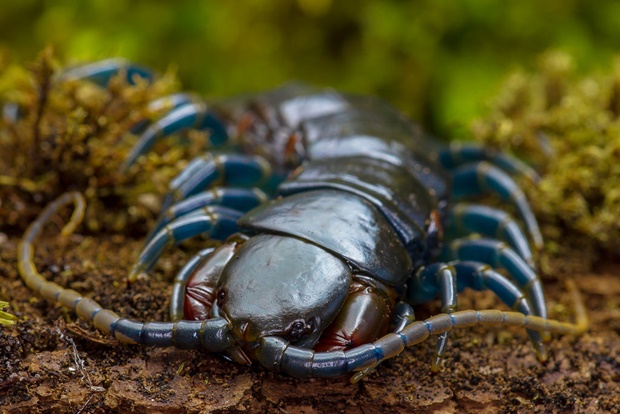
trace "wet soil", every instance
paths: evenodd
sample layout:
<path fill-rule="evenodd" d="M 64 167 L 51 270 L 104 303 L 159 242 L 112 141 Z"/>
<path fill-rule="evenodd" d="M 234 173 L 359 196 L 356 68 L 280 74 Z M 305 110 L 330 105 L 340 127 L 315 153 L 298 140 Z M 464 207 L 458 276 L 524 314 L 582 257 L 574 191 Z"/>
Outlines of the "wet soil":
<path fill-rule="evenodd" d="M 281 413 L 454 413 L 568 412 L 583 413 L 620 412 L 620 261 L 603 260 L 593 271 L 582 271 L 573 275 L 585 299 L 591 322 L 590 332 L 580 337 L 554 337 L 549 344 L 550 358 L 544 365 L 537 361 L 524 332 L 518 329 L 470 329 L 452 333 L 450 351 L 440 372 L 433 374 L 429 367 L 435 343 L 430 341 L 406 350 L 399 356 L 383 364 L 360 383 L 348 384 L 347 379 L 323 380 L 319 379 L 301 380 L 268 372 L 259 366 L 241 366 L 202 352 L 123 345 L 103 335 L 60 306 L 34 296 L 23 284 L 17 272 L 16 260 L 17 238 L 0 234 L 0 298 L 10 301 L 10 312 L 20 317 L 16 326 L 0 328 L 0 413 L 96 413 L 119 412 L 152 413 L 268 412 Z M 142 242 L 121 236 L 84 236 L 76 234 L 61 242 L 49 228 L 37 244 L 35 260 L 40 271 L 47 278 L 85 294 L 122 315 L 141 320 L 165 320 L 171 287 L 168 279 L 191 253 L 178 248 L 164 257 L 154 272 L 130 286 L 124 280 Z M 570 301 L 562 283 L 550 276 L 544 279 L 551 318 L 567 320 L 571 317 Z M 460 308 L 505 308 L 490 294 L 467 291 L 460 295 Z M 438 304 L 432 303 L 416 310 L 419 319 L 438 312 Z"/>

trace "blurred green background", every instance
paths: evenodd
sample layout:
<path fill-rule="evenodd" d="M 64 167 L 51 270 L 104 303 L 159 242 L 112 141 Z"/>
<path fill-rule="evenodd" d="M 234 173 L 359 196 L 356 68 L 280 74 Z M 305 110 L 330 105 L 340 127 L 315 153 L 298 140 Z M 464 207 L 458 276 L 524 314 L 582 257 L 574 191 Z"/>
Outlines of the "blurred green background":
<path fill-rule="evenodd" d="M 185 89 L 193 89 L 208 97 L 217 97 L 246 92 L 263 90 L 294 79 L 317 85 L 327 85 L 349 91 L 379 95 L 437 132 L 453 137 L 463 135 L 470 120 L 484 113 L 489 99 L 496 94 L 507 73 L 517 67 L 532 67 L 540 53 L 549 49 L 558 49 L 573 54 L 579 70 L 608 67 L 620 41 L 620 1 L 537 0 L 504 1 L 476 0 L 365 1 L 337 2 L 333 0 L 250 0 L 225 2 L 188 0 L 165 1 L 79 0 L 4 0 L 0 6 L 0 49 L 14 64 L 32 60 L 43 47 L 52 44 L 57 54 L 68 64 L 114 56 L 122 56 L 163 71 L 170 66 L 176 67 Z"/>

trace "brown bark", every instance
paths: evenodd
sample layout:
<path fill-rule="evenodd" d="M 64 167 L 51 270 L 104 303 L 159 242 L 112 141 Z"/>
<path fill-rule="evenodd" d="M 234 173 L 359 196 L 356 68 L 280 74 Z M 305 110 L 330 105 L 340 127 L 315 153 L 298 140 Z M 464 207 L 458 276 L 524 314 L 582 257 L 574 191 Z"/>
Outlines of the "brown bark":
<path fill-rule="evenodd" d="M 450 338 L 448 355 L 440 372 L 432 375 L 430 365 L 435 344 L 432 340 L 407 350 L 397 357 L 383 364 L 360 383 L 351 386 L 345 379 L 327 380 L 300 380 L 266 371 L 259 366 L 241 366 L 201 352 L 122 345 L 100 334 L 89 324 L 77 321 L 76 316 L 59 306 L 36 297 L 24 286 L 16 271 L 17 238 L 5 238 L 0 244 L 0 297 L 11 302 L 10 312 L 20 317 L 16 326 L 0 328 L 0 413 L 77 412 L 195 413 L 212 412 L 352 413 L 415 412 L 449 413 L 456 412 L 617 412 L 620 405 L 620 263 L 603 262 L 595 272 L 574 275 L 586 301 L 591 320 L 591 332 L 578 338 L 556 337 L 549 343 L 550 359 L 544 366 L 538 362 L 524 332 L 517 329 L 476 329 L 454 332 Z M 178 249 L 162 259 L 157 271 L 130 287 L 123 281 L 141 243 L 121 237 L 96 238 L 73 235 L 65 244 L 52 237 L 44 237 L 38 244 L 35 260 L 40 271 L 48 278 L 86 294 L 122 315 L 143 320 L 164 320 L 166 316 L 170 283 L 162 280 L 164 273 L 171 276 L 190 255 Z M 570 302 L 560 282 L 545 281 L 551 317 L 570 319 Z M 460 295 L 460 308 L 503 308 L 491 294 L 466 291 Z M 438 302 L 416 309 L 419 318 L 438 312 Z"/>

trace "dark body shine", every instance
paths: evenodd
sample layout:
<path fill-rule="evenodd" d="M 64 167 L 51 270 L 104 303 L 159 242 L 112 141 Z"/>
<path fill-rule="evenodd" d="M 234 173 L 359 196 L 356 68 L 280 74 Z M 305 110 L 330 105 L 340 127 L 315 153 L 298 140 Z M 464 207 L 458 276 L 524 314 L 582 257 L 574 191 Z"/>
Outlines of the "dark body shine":
<path fill-rule="evenodd" d="M 244 152 L 257 153 L 267 158 L 278 171 L 284 173 L 298 167 L 278 188 L 278 194 L 285 198 L 259 207 L 241 219 L 240 226 L 261 231 L 292 235 L 314 242 L 347 260 L 359 269 L 392 286 L 401 285 L 416 267 L 437 257 L 440 249 L 439 220 L 445 219 L 450 178 L 436 162 L 437 144 L 388 104 L 376 98 L 348 95 L 330 91 L 313 94 L 301 87 L 292 85 L 263 95 L 250 102 L 250 113 L 224 109 L 221 113 L 240 129 L 240 145 Z M 291 195 L 303 211 L 289 206 Z M 366 216 L 355 215 L 356 210 L 366 210 Z M 348 195 L 334 196 L 334 192 L 344 192 Z M 323 228 L 319 232 L 309 223 Z M 396 232 L 397 238 L 389 237 Z"/>

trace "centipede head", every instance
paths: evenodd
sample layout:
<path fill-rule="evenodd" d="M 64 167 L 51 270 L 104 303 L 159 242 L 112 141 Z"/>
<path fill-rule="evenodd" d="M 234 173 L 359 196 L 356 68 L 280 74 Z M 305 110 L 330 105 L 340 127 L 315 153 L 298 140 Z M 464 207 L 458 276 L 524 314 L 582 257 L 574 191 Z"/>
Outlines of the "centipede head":
<path fill-rule="evenodd" d="M 346 297 L 351 281 L 351 271 L 347 264 L 332 254 L 314 245 L 295 238 L 275 235 L 260 235 L 252 238 L 241 247 L 223 271 L 217 287 L 216 301 L 211 314 L 226 318 L 240 347 L 254 359 L 261 338 L 268 336 L 277 336 L 303 347 L 312 347 L 322 332 L 335 317 Z"/>

